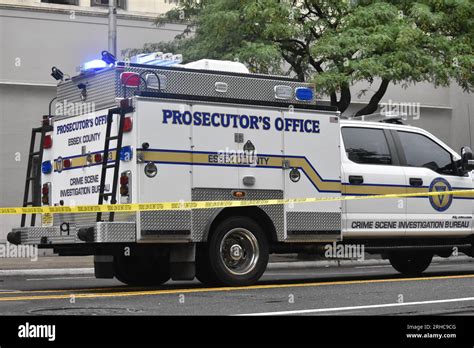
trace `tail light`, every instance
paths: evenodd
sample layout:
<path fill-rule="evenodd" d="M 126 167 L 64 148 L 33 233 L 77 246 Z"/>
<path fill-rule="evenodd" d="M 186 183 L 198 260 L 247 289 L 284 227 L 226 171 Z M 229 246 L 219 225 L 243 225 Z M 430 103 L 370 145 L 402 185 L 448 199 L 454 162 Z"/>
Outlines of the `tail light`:
<path fill-rule="evenodd" d="M 131 181 L 131 171 L 126 171 L 121 173 L 120 180 L 120 203 L 127 204 L 127 203 L 131 203 L 131 189 L 130 185 Z"/>
<path fill-rule="evenodd" d="M 125 117 L 123 120 L 123 128 L 122 126 L 123 132 L 130 132 L 132 130 L 133 126 L 133 121 L 131 117 Z"/>
<path fill-rule="evenodd" d="M 48 149 L 52 147 L 52 136 L 50 135 L 46 135 L 44 139 L 43 146 L 44 149 Z"/>
<path fill-rule="evenodd" d="M 51 183 L 46 183 L 42 185 L 41 195 L 42 193 L 42 204 L 45 205 L 51 205 L 51 198 L 50 200 L 51 194 Z"/>

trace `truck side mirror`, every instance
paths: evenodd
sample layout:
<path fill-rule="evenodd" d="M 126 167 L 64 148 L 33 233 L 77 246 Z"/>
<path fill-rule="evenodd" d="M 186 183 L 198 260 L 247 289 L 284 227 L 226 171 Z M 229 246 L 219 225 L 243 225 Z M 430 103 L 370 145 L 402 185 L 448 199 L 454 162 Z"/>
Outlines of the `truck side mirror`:
<path fill-rule="evenodd" d="M 474 169 L 474 164 L 473 153 L 470 147 L 465 146 L 461 148 L 461 163 L 464 174 Z"/>

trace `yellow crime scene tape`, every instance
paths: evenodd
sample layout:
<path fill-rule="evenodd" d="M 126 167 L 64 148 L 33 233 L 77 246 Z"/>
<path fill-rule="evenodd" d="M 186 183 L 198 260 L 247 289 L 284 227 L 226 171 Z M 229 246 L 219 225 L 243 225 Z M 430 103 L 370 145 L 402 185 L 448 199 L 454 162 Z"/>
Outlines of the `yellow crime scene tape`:
<path fill-rule="evenodd" d="M 49 214 L 70 213 L 123 212 L 157 211 L 174 210 L 204 209 L 217 208 L 278 205 L 325 202 L 356 200 L 381 199 L 393 198 L 414 197 L 439 196 L 450 195 L 474 196 L 474 190 L 452 190 L 454 191 L 430 192 L 421 192 L 401 194 L 393 194 L 354 196 L 323 197 L 319 198 L 312 197 L 308 198 L 282 199 L 256 200 L 247 200 L 243 199 L 239 200 L 209 201 L 190 201 L 143 203 L 122 204 L 63 206 L 20 207 L 10 207 L 0 208 L 0 215 L 33 214 Z"/>

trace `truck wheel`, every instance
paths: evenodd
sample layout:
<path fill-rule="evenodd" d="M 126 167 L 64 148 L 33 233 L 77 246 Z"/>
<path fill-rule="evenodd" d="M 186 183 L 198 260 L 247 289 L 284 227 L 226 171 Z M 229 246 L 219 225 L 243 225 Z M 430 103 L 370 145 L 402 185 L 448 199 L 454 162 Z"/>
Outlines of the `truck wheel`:
<path fill-rule="evenodd" d="M 269 248 L 266 236 L 261 227 L 253 220 L 249 218 L 240 216 L 229 218 L 220 223 L 213 232 L 209 241 L 209 259 L 211 274 L 215 275 L 216 279 L 220 285 L 231 286 L 242 286 L 254 284 L 262 275 L 266 269 L 269 256 Z"/>
<path fill-rule="evenodd" d="M 211 268 L 209 254 L 209 249 L 207 243 L 198 243 L 196 247 L 196 278 L 202 283 L 206 285 L 212 286 L 218 284 L 217 279 Z"/>
<path fill-rule="evenodd" d="M 137 286 L 157 286 L 164 283 L 170 279 L 169 259 L 167 255 L 163 256 L 148 254 L 140 254 L 131 256 L 120 255 L 114 256 L 114 267 L 115 277 L 120 281 L 128 285 Z"/>
<path fill-rule="evenodd" d="M 433 254 L 429 253 L 422 253 L 416 255 L 396 254 L 390 255 L 389 260 L 393 268 L 399 272 L 405 275 L 412 276 L 419 275 L 428 268 L 433 258 Z"/>

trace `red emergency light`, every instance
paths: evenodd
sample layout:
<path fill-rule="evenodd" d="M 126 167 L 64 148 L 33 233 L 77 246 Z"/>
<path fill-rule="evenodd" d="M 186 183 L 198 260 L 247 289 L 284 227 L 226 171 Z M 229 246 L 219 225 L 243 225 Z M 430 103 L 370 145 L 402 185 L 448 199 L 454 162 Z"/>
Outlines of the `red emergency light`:
<path fill-rule="evenodd" d="M 64 168 L 70 168 L 72 164 L 71 160 L 69 159 L 65 159 L 64 158 L 63 163 Z"/>
<path fill-rule="evenodd" d="M 125 117 L 123 121 L 123 132 L 130 132 L 132 130 L 133 126 L 133 121 L 131 117 Z"/>
<path fill-rule="evenodd" d="M 44 149 L 50 149 L 52 146 L 52 136 L 50 135 L 46 135 L 44 139 L 43 146 Z"/>
<path fill-rule="evenodd" d="M 128 87 L 139 87 L 141 78 L 140 78 L 139 74 L 132 72 L 123 72 L 122 74 L 121 72 L 120 79 L 122 84 Z"/>

